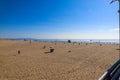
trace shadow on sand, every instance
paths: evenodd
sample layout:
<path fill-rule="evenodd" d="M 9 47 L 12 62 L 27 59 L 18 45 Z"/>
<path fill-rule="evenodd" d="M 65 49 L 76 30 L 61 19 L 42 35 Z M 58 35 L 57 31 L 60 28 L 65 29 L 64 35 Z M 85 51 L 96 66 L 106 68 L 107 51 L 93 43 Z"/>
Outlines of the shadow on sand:
<path fill-rule="evenodd" d="M 50 53 L 52 52 L 43 52 L 46 54 Z"/>
<path fill-rule="evenodd" d="M 120 50 L 120 49 L 116 49 L 116 50 Z"/>

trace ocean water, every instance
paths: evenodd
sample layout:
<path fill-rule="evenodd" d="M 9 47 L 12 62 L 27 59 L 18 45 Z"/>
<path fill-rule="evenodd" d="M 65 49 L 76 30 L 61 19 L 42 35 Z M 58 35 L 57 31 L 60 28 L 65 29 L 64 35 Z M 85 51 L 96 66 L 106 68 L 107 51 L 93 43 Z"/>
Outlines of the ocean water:
<path fill-rule="evenodd" d="M 119 43 L 119 39 L 76 39 L 71 41 L 82 42 L 95 43 Z"/>
<path fill-rule="evenodd" d="M 71 40 L 71 42 L 77 42 L 90 43 L 119 43 L 119 39 L 41 39 L 27 38 L 18 38 L 13 40 L 29 40 L 36 41 L 49 42 L 68 42 L 66 41 Z"/>

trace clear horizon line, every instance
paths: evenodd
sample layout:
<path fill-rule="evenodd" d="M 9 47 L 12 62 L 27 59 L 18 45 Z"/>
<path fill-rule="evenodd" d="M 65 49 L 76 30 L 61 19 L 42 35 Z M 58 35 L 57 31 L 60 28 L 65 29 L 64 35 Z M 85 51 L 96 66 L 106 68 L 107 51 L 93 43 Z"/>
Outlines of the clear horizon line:
<path fill-rule="evenodd" d="M 1 39 L 53 39 L 54 40 L 59 38 L 26 38 L 22 37 L 24 38 L 0 38 Z M 104 38 L 90 38 L 92 39 L 84 38 L 68 38 L 70 39 L 64 38 L 60 38 L 58 39 L 63 39 L 67 40 L 72 39 L 77 39 L 75 40 L 80 39 L 84 39 L 91 40 L 98 39 L 96 40 L 102 39 L 106 39 Z M 112 38 L 105 38 L 108 39 L 114 39 Z M 118 38 L 117 40 L 119 40 Z"/>

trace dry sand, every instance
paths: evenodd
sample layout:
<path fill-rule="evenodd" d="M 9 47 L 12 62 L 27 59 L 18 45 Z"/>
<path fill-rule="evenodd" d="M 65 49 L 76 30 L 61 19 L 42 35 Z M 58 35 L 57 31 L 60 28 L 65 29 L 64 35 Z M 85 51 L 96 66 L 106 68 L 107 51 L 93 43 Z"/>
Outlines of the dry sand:
<path fill-rule="evenodd" d="M 87 44 L 89 45 L 83 44 L 74 44 L 74 45 L 71 43 L 59 43 L 41 42 L 32 42 L 31 45 L 28 41 L 24 41 L 0 40 L 0 80 L 96 80 L 113 64 L 118 58 L 118 45 L 108 44 L 104 44 L 101 46 L 98 44 Z M 49 53 L 49 47 L 52 46 L 55 48 L 55 52 L 51 53 Z M 18 55 L 18 50 L 20 50 L 20 55 Z M 43 47 L 45 44 L 46 48 L 44 50 Z"/>

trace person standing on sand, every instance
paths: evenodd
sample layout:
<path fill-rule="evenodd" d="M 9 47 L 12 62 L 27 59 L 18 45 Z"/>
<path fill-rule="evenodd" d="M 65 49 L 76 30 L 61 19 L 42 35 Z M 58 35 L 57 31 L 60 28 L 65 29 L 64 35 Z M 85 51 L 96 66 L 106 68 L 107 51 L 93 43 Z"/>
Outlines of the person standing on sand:
<path fill-rule="evenodd" d="M 31 40 L 29 42 L 31 45 Z"/>
<path fill-rule="evenodd" d="M 20 50 L 18 50 L 18 55 L 20 55 Z"/>
<path fill-rule="evenodd" d="M 47 47 L 44 45 L 43 48 L 44 49 Z"/>

